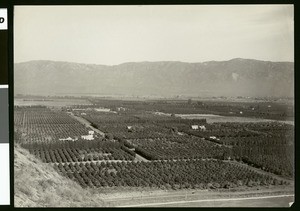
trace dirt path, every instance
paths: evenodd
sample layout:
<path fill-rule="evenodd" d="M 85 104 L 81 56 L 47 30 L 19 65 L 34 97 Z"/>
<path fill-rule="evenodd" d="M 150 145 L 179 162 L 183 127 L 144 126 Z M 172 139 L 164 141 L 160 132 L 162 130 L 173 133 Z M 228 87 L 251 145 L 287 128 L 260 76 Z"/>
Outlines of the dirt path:
<path fill-rule="evenodd" d="M 244 129 L 249 132 L 255 133 L 261 135 L 261 134 L 266 135 L 270 135 L 268 133 L 254 130 L 250 129 L 249 129 L 245 127 Z"/>
<path fill-rule="evenodd" d="M 70 116 L 72 117 L 87 127 L 91 128 L 92 130 L 99 134 L 103 137 L 105 137 L 105 133 L 96 128 L 92 126 L 90 122 L 83 118 L 79 116 L 75 116 L 72 112 Z"/>
<path fill-rule="evenodd" d="M 146 190 L 140 189 L 135 191 L 133 190 L 120 190 L 116 189 L 105 193 L 105 191 L 101 193 L 101 197 L 112 207 L 133 207 L 156 206 L 164 207 L 171 206 L 185 206 L 189 207 L 194 206 L 216 206 L 223 201 L 225 206 L 235 206 L 237 201 L 240 201 L 239 205 L 245 206 L 288 206 L 288 203 L 294 201 L 294 190 L 292 186 L 262 186 L 250 188 L 248 187 L 242 188 L 237 188 L 230 190 L 223 191 L 213 190 L 189 189 L 181 190 Z M 253 205 L 249 201 L 248 205 L 243 205 L 244 200 L 255 200 L 259 201 L 253 201 Z M 272 199 L 272 204 L 269 200 Z M 282 205 L 283 201 L 285 205 Z"/>
<path fill-rule="evenodd" d="M 210 205 L 212 205 L 216 204 L 216 202 L 226 202 L 227 206 L 233 205 L 237 205 L 237 201 L 261 200 L 265 200 L 264 201 L 258 202 L 255 203 L 259 205 L 259 206 L 263 206 L 265 203 L 263 202 L 267 199 L 276 199 L 273 201 L 275 202 L 280 198 L 284 198 L 285 200 L 284 207 L 289 207 L 291 202 L 292 204 L 294 201 L 294 195 L 292 194 L 285 194 L 285 195 L 265 196 L 255 197 L 231 198 L 211 199 L 190 200 L 174 201 L 169 202 L 151 203 L 137 204 L 121 206 L 116 206 L 119 207 L 146 207 L 153 206 L 158 207 L 156 206 L 161 206 L 166 207 L 164 206 L 169 205 L 178 206 L 180 203 L 182 207 L 183 203 L 184 205 L 189 207 L 192 206 L 201 206 L 201 205 L 204 201 L 206 204 L 207 207 L 207 202 L 214 202 Z M 249 206 L 253 205 L 253 201 L 251 201 Z M 274 203 L 273 206 L 278 206 L 276 205 L 278 204 Z M 222 205 L 222 206 L 226 206 L 224 203 Z M 229 202 L 234 202 L 232 203 L 227 203 Z"/>
<path fill-rule="evenodd" d="M 135 162 L 139 161 L 150 162 L 150 161 L 140 155 L 136 153 L 136 156 L 134 161 L 137 161 Z"/>

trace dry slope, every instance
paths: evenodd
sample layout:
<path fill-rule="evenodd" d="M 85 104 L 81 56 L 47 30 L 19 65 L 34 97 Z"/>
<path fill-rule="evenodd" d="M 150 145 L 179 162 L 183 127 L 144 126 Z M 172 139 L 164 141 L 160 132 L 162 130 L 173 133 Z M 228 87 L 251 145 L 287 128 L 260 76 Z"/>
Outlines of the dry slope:
<path fill-rule="evenodd" d="M 53 168 L 53 167 L 42 162 L 33 156 L 26 150 L 17 145 L 14 148 L 14 181 L 15 194 L 14 198 L 16 207 L 92 207 L 100 207 L 104 206 L 104 201 L 91 190 L 84 190 L 76 183 L 58 174 Z"/>

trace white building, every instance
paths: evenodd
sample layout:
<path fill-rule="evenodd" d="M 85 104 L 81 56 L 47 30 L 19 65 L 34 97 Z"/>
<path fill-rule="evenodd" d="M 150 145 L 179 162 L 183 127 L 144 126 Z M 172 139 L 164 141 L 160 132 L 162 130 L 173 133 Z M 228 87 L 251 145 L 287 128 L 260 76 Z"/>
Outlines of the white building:
<path fill-rule="evenodd" d="M 82 135 L 81 138 L 85 140 L 94 140 L 94 139 L 93 135 Z"/>
<path fill-rule="evenodd" d="M 199 126 L 197 125 L 191 125 L 191 128 L 194 130 L 198 130 L 199 128 Z"/>
<path fill-rule="evenodd" d="M 100 112 L 111 112 L 111 109 L 107 108 L 96 108 L 93 110 Z"/>
<path fill-rule="evenodd" d="M 205 131 L 206 129 L 207 128 L 203 125 L 201 125 L 199 126 L 200 130 Z"/>
<path fill-rule="evenodd" d="M 92 130 L 91 130 L 87 133 L 90 135 L 94 135 L 94 131 Z"/>
<path fill-rule="evenodd" d="M 125 111 L 126 109 L 127 108 L 121 107 L 117 107 L 117 111 Z"/>

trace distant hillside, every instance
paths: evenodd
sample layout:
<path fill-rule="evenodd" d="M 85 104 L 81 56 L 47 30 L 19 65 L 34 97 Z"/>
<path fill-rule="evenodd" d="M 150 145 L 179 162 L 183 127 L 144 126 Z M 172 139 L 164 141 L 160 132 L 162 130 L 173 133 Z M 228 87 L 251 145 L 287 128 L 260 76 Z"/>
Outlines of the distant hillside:
<path fill-rule="evenodd" d="M 168 61 L 156 62 L 147 62 L 127 63 L 111 66 L 49 61 L 33 61 L 15 64 L 14 74 L 15 86 L 14 90 L 15 94 L 36 94 L 47 95 L 67 93 L 86 93 L 132 95 L 138 95 L 142 96 L 149 95 L 170 96 L 183 95 L 208 97 L 215 96 L 240 96 L 263 97 L 267 96 L 282 97 L 282 96 L 293 97 L 294 79 L 294 63 L 290 62 L 274 62 L 244 59 L 233 59 L 228 61 L 214 61 L 199 63 L 169 62 Z"/>
<path fill-rule="evenodd" d="M 30 154 L 28 151 L 18 146 L 15 146 L 14 151 L 14 195 L 15 207 L 100 207 L 104 206 L 103 200 L 91 192 L 92 191 L 82 189 L 78 184 L 58 174 L 53 167 L 48 164 L 43 163 Z"/>

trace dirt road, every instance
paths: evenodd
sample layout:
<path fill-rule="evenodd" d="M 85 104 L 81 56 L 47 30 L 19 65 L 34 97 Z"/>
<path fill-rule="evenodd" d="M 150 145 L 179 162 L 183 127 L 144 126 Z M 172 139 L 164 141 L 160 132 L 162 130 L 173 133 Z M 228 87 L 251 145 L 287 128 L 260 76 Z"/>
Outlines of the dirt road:
<path fill-rule="evenodd" d="M 136 153 L 136 156 L 134 161 L 137 161 L 135 162 L 139 161 L 150 162 L 150 161 L 140 155 Z"/>
<path fill-rule="evenodd" d="M 183 190 L 168 190 L 152 191 L 148 190 L 140 191 L 119 191 L 109 192 L 102 196 L 109 206 L 114 207 L 182 207 L 212 207 L 225 206 L 230 207 L 234 206 L 251 207 L 288 207 L 290 202 L 294 202 L 294 195 L 293 186 L 281 186 L 283 187 L 267 186 L 269 187 L 249 188 L 241 188 L 233 190 L 220 191 L 212 190 L 189 189 Z"/>
<path fill-rule="evenodd" d="M 124 206 L 116 206 L 119 207 L 289 207 L 290 203 L 294 203 L 294 194 L 286 194 L 288 195 L 266 196 L 255 197 L 235 198 L 210 199 L 196 200 L 192 200 L 174 201 L 170 202 L 152 203 L 128 205 Z"/>
<path fill-rule="evenodd" d="M 83 124 L 87 127 L 89 127 L 89 128 L 97 133 L 103 137 L 105 137 L 105 133 L 96 128 L 92 126 L 90 122 L 83 118 L 79 116 L 77 116 L 72 113 L 71 114 L 70 116 L 77 120 L 78 121 Z"/>

